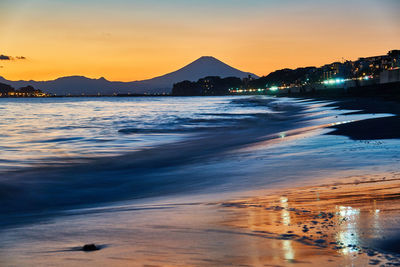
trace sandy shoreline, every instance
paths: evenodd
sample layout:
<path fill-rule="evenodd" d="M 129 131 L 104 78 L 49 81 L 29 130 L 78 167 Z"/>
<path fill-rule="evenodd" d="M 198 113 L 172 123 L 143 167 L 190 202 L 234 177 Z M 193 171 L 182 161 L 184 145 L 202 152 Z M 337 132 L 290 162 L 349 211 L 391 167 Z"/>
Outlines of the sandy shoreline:
<path fill-rule="evenodd" d="M 285 252 L 283 258 L 277 259 L 265 259 L 277 266 L 294 263 L 298 266 L 308 266 L 316 264 L 324 264 L 328 266 L 360 266 L 373 265 L 400 266 L 399 246 L 394 244 L 400 242 L 396 230 L 390 229 L 400 226 L 395 224 L 400 214 L 400 173 L 393 172 L 377 175 L 348 177 L 344 180 L 322 185 L 288 189 L 268 195 L 259 197 L 222 203 L 224 207 L 235 210 L 237 214 L 223 223 L 230 227 L 238 228 L 271 239 L 282 240 L 282 248 Z"/>
<path fill-rule="evenodd" d="M 318 131 L 309 135 L 299 133 L 285 136 L 285 140 L 291 144 L 305 140 L 316 143 L 304 147 L 312 150 L 317 156 L 321 153 L 322 160 L 314 156 L 310 156 L 321 169 L 314 172 L 296 175 L 297 181 L 283 180 L 283 186 L 257 190 L 241 191 L 240 196 L 251 196 L 240 198 L 221 196 L 217 199 L 205 198 L 195 201 L 189 195 L 184 202 L 178 203 L 177 198 L 171 196 L 171 203 L 161 200 L 151 204 L 129 204 L 118 206 L 108 206 L 103 209 L 83 211 L 0 231 L 0 266 L 77 266 L 81 265 L 98 266 L 311 266 L 315 265 L 336 266 L 400 266 L 400 208 L 400 173 L 397 165 L 399 161 L 396 152 L 398 140 L 386 141 L 385 138 L 398 139 L 400 135 L 397 117 L 385 117 L 333 126 L 338 129 L 330 134 L 348 136 L 351 140 L 341 137 L 327 136 L 321 139 Z M 289 165 L 305 169 L 313 165 L 303 162 L 306 154 L 294 154 L 290 157 L 281 159 L 276 156 L 280 153 L 291 154 L 292 150 L 282 150 L 285 146 L 276 146 L 274 155 L 262 151 L 272 150 L 269 141 L 247 147 L 249 153 L 261 152 L 255 158 L 276 160 L 263 162 L 271 164 L 271 170 L 279 170 L 277 177 L 286 177 L 282 170 Z M 356 110 L 366 107 L 361 113 L 385 113 L 400 114 L 398 103 L 384 105 L 378 101 L 371 104 L 351 100 L 332 104 L 341 108 Z M 102 249 L 89 253 L 79 250 L 86 243 L 96 243 Z M 363 160 L 366 154 L 377 156 L 375 167 L 370 168 Z M 330 163 L 330 156 L 341 162 L 324 169 L 326 163 Z M 324 150 L 320 149 L 325 140 L 333 142 Z M 245 175 L 251 175 L 251 165 L 242 165 L 247 167 Z M 340 155 L 352 154 L 341 160 Z M 266 178 L 272 173 L 261 172 Z"/>
<path fill-rule="evenodd" d="M 400 102 L 383 100 L 376 98 L 341 98 L 339 101 L 332 105 L 340 109 L 355 110 L 360 110 L 355 112 L 351 112 L 348 114 L 372 114 L 381 113 L 392 114 L 396 116 L 381 118 L 373 118 L 340 125 L 333 127 L 335 130 L 329 134 L 336 135 L 341 135 L 346 136 L 354 140 L 372 140 L 395 139 L 400 139 Z"/>
<path fill-rule="evenodd" d="M 336 178 L 329 182 L 319 185 L 267 190 L 261 195 L 258 191 L 255 197 L 210 203 L 206 202 L 150 205 L 118 207 L 111 211 L 65 217 L 55 221 L 30 226 L 16 235 L 19 230 L 9 231 L 6 238 L 2 234 L 3 239 L 0 256 L 0 266 L 29 266 L 33 264 L 41 266 L 75 266 L 79 265 L 100 266 L 312 266 L 316 265 L 333 266 L 400 266 L 398 229 L 400 229 L 400 172 L 393 171 L 386 173 Z M 80 246 L 87 242 L 95 242 L 102 250 L 87 253 L 80 250 Z M 22 240 L 17 236 L 23 236 L 24 243 L 14 244 L 14 240 Z"/>

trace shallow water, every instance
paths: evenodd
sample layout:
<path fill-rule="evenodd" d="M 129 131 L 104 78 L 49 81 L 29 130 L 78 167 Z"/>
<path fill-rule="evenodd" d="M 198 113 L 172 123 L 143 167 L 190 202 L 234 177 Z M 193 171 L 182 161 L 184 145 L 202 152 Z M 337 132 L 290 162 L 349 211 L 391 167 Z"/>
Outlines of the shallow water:
<path fill-rule="evenodd" d="M 374 171 L 396 165 L 399 161 L 398 154 L 399 143 L 395 140 L 364 143 L 350 140 L 344 137 L 321 135 L 330 131 L 327 126 L 373 117 L 386 116 L 390 114 L 373 115 L 369 114 L 345 115 L 346 111 L 327 106 L 328 102 L 300 100 L 259 96 L 238 97 L 197 97 L 91 98 L 1 99 L 1 145 L 0 197 L 1 225 L 7 225 L 57 214 L 69 209 L 101 207 L 113 202 L 182 195 L 197 196 L 205 193 L 226 194 L 287 184 L 304 183 L 326 176 L 329 172 L 349 172 L 363 168 Z"/>
<path fill-rule="evenodd" d="M 260 195 L 264 190 L 317 184 L 348 176 L 400 171 L 400 140 L 355 141 L 343 136 L 324 135 L 333 130 L 325 127 L 357 120 L 391 115 L 356 114 L 346 115 L 349 111 L 334 109 L 328 102 L 262 97 L 242 97 L 172 98 L 86 98 L 0 99 L 1 168 L 0 173 L 0 266 L 56 265 L 73 266 L 84 264 L 131 265 L 220 265 L 259 264 L 269 262 L 307 266 L 307 259 L 316 253 L 326 253 L 315 248 L 305 248 L 286 240 L 272 239 L 237 229 L 228 229 L 220 225 L 229 215 L 226 210 L 215 209 L 211 202 Z M 92 254 L 77 251 L 77 247 L 92 242 L 101 245 L 103 249 Z M 354 264 L 352 256 L 341 260 L 341 264 Z M 324 256 L 337 260 L 337 255 L 330 252 Z M 388 234 L 386 227 L 381 236 Z"/>

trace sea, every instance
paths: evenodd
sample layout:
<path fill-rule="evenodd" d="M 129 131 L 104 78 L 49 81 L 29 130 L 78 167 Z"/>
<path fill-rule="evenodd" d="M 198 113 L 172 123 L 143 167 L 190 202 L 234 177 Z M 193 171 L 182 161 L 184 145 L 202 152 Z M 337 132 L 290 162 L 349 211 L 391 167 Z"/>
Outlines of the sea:
<path fill-rule="evenodd" d="M 225 200 L 258 195 L 267 190 L 324 183 L 324 179 L 387 172 L 398 172 L 400 168 L 400 140 L 353 140 L 349 137 L 330 134 L 336 125 L 365 119 L 392 116 L 392 114 L 368 114 L 352 110 L 340 110 L 334 101 L 320 101 L 303 98 L 279 98 L 267 96 L 220 96 L 214 97 L 114 97 L 16 98 L 0 99 L 0 265 L 8 266 L 53 265 L 74 266 L 99 263 L 125 266 L 124 258 L 132 254 L 146 256 L 152 264 L 164 256 L 176 267 L 176 252 L 186 246 L 188 255 L 194 251 L 208 256 L 219 243 L 210 234 L 210 220 L 218 220 L 225 215 L 211 213 L 207 208 L 209 204 Z M 106 250 L 103 257 L 76 254 L 82 244 L 94 242 Z M 207 234 L 195 235 L 203 226 Z M 196 249 L 192 247 L 194 238 L 199 238 Z M 187 234 L 177 241 L 177 232 Z M 166 227 L 167 223 L 170 227 L 183 226 L 179 229 Z M 175 241 L 177 248 L 170 248 Z"/>
<path fill-rule="evenodd" d="M 336 172 L 362 168 L 376 170 L 399 163 L 397 141 L 392 141 L 390 145 L 383 141 L 357 141 L 341 136 L 325 135 L 333 130 L 332 126 L 373 117 L 387 116 L 391 114 L 349 114 L 353 111 L 336 109 L 334 102 L 262 96 L 228 96 L 224 97 L 170 97 L 24 98 L 0 99 L 0 200 L 1 224 L 20 222 L 35 216 L 53 215 L 66 210 L 102 206 L 117 202 L 169 196 L 193 196 L 212 193 L 218 195 L 296 183 L 305 183 L 313 177 L 326 176 L 332 169 Z"/>

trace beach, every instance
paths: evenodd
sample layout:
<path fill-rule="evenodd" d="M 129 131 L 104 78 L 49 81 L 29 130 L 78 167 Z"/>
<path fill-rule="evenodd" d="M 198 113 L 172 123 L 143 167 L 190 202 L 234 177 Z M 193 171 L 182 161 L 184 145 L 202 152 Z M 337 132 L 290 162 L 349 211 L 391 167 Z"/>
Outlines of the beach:
<path fill-rule="evenodd" d="M 242 116 L 239 123 L 247 122 L 244 127 L 238 128 L 235 120 L 227 131 L 227 119 L 223 120 L 223 131 L 214 129 L 212 135 L 199 126 L 202 135 L 176 141 L 173 129 L 168 132 L 169 143 L 144 150 L 140 148 L 133 154 L 122 154 L 94 161 L 88 160 L 72 167 L 51 165 L 45 170 L 50 178 L 37 180 L 42 168 L 22 169 L 9 173 L 7 185 L 20 190 L 29 190 L 33 180 L 42 196 L 30 195 L 20 199 L 17 194 L 10 197 L 2 195 L 2 199 L 11 205 L 3 208 L 3 224 L 0 234 L 0 265 L 9 266 L 75 266 L 79 265 L 104 266 L 308 266 L 319 264 L 330 266 L 399 266 L 398 232 L 400 225 L 399 209 L 400 159 L 398 153 L 400 146 L 399 134 L 395 117 L 397 104 L 375 101 L 375 105 L 367 104 L 369 99 L 342 101 L 256 97 L 226 98 L 209 98 L 219 104 L 225 101 L 230 121 L 245 113 L 257 117 L 254 121 Z M 95 243 L 100 250 L 90 252 L 82 251 L 82 245 Z M 21 200 L 36 201 L 35 209 L 30 209 L 28 205 L 12 205 Z M 260 112 L 268 108 L 274 115 L 261 113 L 268 118 L 260 123 Z M 88 166 L 97 170 L 92 178 L 82 166 Z M 117 187 L 105 178 L 114 173 L 114 182 L 123 186 Z M 11 178 L 26 179 L 31 182 L 10 183 Z M 134 173 L 149 183 L 140 180 L 130 183 Z M 207 117 L 207 123 L 215 122 L 220 116 Z M 168 167 L 161 163 L 173 156 L 173 160 Z M 12 213 L 10 207 L 21 210 L 20 214 Z M 91 199 L 83 206 L 78 199 Z M 214 108 L 208 108 L 208 114 L 215 114 Z M 135 132 L 132 139 L 140 130 L 126 127 Z M 72 174 L 81 179 L 67 179 Z M 160 140 L 160 129 L 157 125 L 157 135 Z M 374 120 L 366 125 L 365 120 Z"/>
<path fill-rule="evenodd" d="M 0 0 L 0 184 L 0 267 L 126 267 L 297 267 L 320 266 L 325 267 L 400 266 L 400 47 L 400 0 L 308 1 L 216 0 L 124 0 L 102 1 Z"/>
<path fill-rule="evenodd" d="M 329 184 L 299 188 L 293 188 L 273 194 L 256 198 L 223 203 L 222 205 L 239 211 L 233 218 L 226 221 L 227 225 L 246 230 L 252 234 L 271 239 L 281 240 L 283 254 L 278 261 L 272 257 L 265 262 L 273 262 L 277 267 L 282 265 L 282 258 L 286 261 L 283 265 L 294 263 L 298 266 L 308 266 L 322 264 L 329 266 L 365 266 L 372 265 L 399 266 L 398 228 L 394 227 L 399 223 L 399 183 L 400 173 L 393 172 L 379 175 L 363 175 L 343 178 Z"/>
<path fill-rule="evenodd" d="M 112 207 L 107 210 L 97 210 L 87 211 L 50 222 L 23 228 L 7 235 L 8 239 L 23 239 L 23 244 L 3 242 L 2 250 L 10 253 L 2 256 L 2 265 L 17 266 L 30 266 L 33 262 L 42 266 L 52 266 L 56 265 L 73 266 L 84 264 L 94 266 L 265 266 L 310 266 L 321 264 L 328 266 L 396 266 L 400 265 L 398 241 L 400 172 L 391 172 L 378 175 L 364 175 L 345 177 L 321 185 L 265 191 L 257 197 L 220 202 L 173 203 L 132 205 Z M 95 242 L 101 249 L 93 252 L 81 252 L 81 245 L 90 240 Z"/>

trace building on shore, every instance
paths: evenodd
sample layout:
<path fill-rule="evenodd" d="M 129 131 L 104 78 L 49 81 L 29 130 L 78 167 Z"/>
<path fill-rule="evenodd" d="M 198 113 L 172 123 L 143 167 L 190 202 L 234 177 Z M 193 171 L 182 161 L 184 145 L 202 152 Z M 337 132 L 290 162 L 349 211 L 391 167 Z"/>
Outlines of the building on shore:
<path fill-rule="evenodd" d="M 383 84 L 389 83 L 400 82 L 400 67 L 395 68 L 386 70 L 385 70 L 381 73 L 380 78 L 380 83 Z"/>

